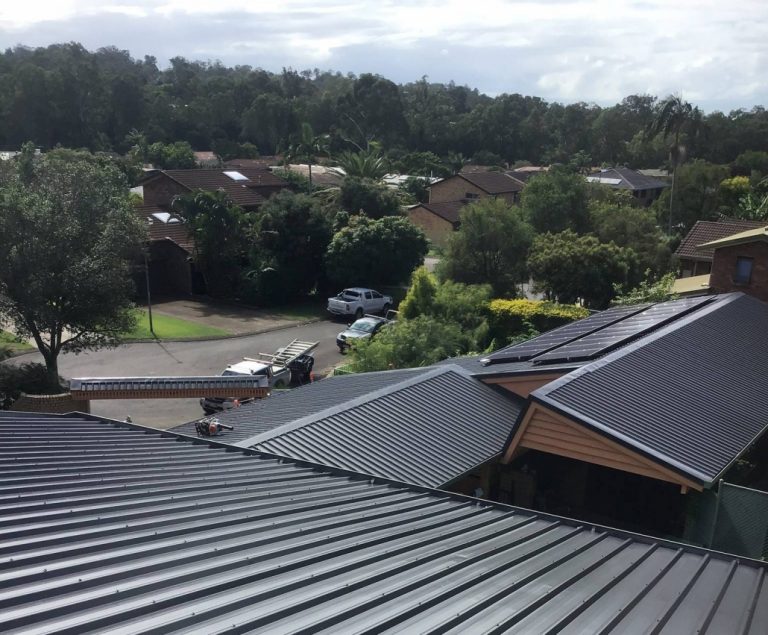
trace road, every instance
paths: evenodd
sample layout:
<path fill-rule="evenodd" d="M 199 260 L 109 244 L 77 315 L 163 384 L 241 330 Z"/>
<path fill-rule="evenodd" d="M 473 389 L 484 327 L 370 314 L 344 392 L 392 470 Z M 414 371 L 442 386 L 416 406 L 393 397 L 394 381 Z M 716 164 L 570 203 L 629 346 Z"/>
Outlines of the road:
<path fill-rule="evenodd" d="M 345 327 L 341 322 L 324 321 L 316 323 L 283 329 L 264 334 L 227 339 L 206 341 L 126 344 L 117 348 L 83 353 L 78 355 L 66 354 L 59 357 L 59 372 L 67 379 L 75 377 L 217 375 L 229 364 L 259 352 L 270 353 L 294 339 L 320 342 L 315 351 L 315 374 L 319 375 L 343 359 L 335 345 L 335 336 Z M 122 420 L 129 416 L 133 422 L 163 429 L 198 418 L 203 414 L 197 400 L 183 399 L 91 401 L 91 412 L 96 415 Z M 37 352 L 14 358 L 13 364 L 43 360 Z"/>

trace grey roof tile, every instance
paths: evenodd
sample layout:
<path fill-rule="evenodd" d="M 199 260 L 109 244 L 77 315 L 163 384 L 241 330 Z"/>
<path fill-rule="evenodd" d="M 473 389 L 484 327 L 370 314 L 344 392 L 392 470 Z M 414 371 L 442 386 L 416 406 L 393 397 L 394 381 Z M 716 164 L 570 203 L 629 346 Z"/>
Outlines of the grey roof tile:
<path fill-rule="evenodd" d="M 652 629 L 677 634 L 709 621 L 711 633 L 740 631 L 752 635 L 768 632 L 768 588 L 765 564 L 441 492 L 253 456 L 244 451 L 123 424 L 72 417 L 40 416 L 36 419 L 0 417 L 0 471 L 4 486 L 0 498 L 0 630 L 5 633 L 274 632 L 491 632 L 637 632 Z"/>

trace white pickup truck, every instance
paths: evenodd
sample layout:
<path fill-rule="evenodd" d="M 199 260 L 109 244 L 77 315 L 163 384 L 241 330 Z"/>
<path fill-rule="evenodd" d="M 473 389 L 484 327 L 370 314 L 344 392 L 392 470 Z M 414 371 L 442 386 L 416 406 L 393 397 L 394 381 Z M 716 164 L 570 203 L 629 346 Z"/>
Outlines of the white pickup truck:
<path fill-rule="evenodd" d="M 334 316 L 354 316 L 355 319 L 359 319 L 365 314 L 378 313 L 385 314 L 392 308 L 393 298 L 382 294 L 372 289 L 358 287 L 345 289 L 336 296 L 328 299 L 327 310 Z"/>
<path fill-rule="evenodd" d="M 277 389 L 288 388 L 291 383 L 304 383 L 309 380 L 314 361 L 310 353 L 318 344 L 318 342 L 305 342 L 294 339 L 290 344 L 277 350 L 275 354 L 259 353 L 258 358 L 245 357 L 242 361 L 230 365 L 222 372 L 222 376 L 259 376 L 259 386 Z M 205 397 L 199 400 L 204 412 L 208 415 L 235 407 L 252 400 L 251 398 L 241 399 L 233 397 L 226 398 L 216 397 Z"/>

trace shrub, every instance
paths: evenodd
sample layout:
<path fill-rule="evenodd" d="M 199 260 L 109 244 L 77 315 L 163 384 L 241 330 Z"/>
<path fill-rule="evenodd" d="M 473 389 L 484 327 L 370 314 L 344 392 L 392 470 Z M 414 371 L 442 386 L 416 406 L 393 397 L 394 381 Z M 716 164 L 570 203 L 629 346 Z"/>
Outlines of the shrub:
<path fill-rule="evenodd" d="M 51 385 L 49 375 L 45 365 L 38 363 L 28 363 L 17 366 L 8 364 L 0 365 L 0 409 L 8 409 L 15 400 L 20 396 L 22 392 L 32 394 L 56 394 L 65 391 L 63 378 L 59 377 L 58 385 Z"/>
<path fill-rule="evenodd" d="M 565 324 L 589 316 L 589 310 L 576 305 L 560 304 L 551 302 L 520 299 L 513 300 L 495 299 L 490 302 L 489 308 L 491 331 L 492 336 L 499 342 L 507 342 L 512 338 L 522 333 L 528 332 L 532 328 L 539 332 L 547 331 Z"/>

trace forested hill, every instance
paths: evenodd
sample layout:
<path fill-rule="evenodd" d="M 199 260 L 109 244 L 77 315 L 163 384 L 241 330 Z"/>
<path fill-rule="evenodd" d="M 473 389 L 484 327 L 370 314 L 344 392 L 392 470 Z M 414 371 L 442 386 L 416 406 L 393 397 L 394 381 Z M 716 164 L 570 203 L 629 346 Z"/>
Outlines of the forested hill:
<path fill-rule="evenodd" d="M 196 149 L 222 149 L 233 142 L 254 143 L 262 154 L 272 154 L 307 121 L 317 133 L 331 133 L 333 150 L 377 140 L 392 155 L 428 150 L 442 157 L 457 155 L 484 163 L 525 161 L 545 163 L 567 160 L 581 150 L 590 156 L 593 163 L 624 163 L 636 167 L 661 166 L 668 153 L 660 139 L 646 141 L 642 133 L 653 116 L 657 97 L 645 95 L 630 95 L 614 106 L 605 108 L 585 103 L 565 105 L 511 92 L 492 98 L 462 85 L 430 83 L 424 79 L 401 85 L 375 75 L 356 76 L 330 72 L 285 70 L 278 74 L 247 66 L 229 67 L 174 58 L 168 69 L 160 70 L 155 58 L 133 59 L 128 52 L 109 47 L 91 52 L 72 42 L 34 49 L 19 47 L 0 53 L 0 145 L 13 149 L 30 139 L 43 148 L 58 145 L 124 152 L 131 144 L 125 139 L 131 130 L 143 131 L 150 142 L 187 140 Z M 762 106 L 728 113 L 712 112 L 705 116 L 704 134 L 688 141 L 688 154 L 720 164 L 730 162 L 743 151 L 768 149 L 768 114 Z"/>

